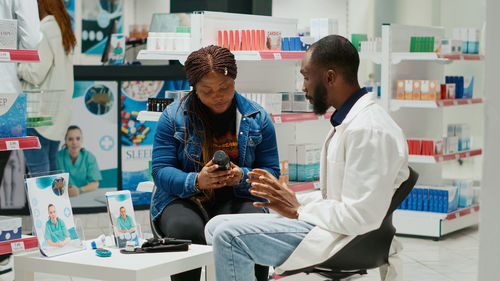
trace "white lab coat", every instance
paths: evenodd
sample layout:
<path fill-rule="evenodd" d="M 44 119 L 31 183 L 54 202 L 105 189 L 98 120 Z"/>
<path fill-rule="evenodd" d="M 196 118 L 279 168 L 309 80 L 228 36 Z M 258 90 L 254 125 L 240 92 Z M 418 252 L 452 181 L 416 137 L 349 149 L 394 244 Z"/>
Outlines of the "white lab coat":
<path fill-rule="evenodd" d="M 0 19 L 17 19 L 18 29 L 17 28 L 18 36 L 18 49 L 23 49 L 36 50 L 41 39 L 40 26 L 37 1 L 35 0 L 0 0 Z M 16 63 L 0 63 L 0 94 L 19 94 L 21 91 L 21 87 L 18 79 L 16 69 Z"/>
<path fill-rule="evenodd" d="M 23 90 L 37 88 L 44 90 L 62 90 L 62 92 L 49 92 L 41 94 L 32 94 L 27 98 L 40 98 L 41 105 L 42 115 L 51 115 L 53 124 L 54 125 L 36 128 L 37 132 L 45 138 L 56 141 L 63 140 L 67 129 L 71 121 L 72 107 L 72 99 L 74 87 L 73 64 L 72 53 L 66 55 L 62 42 L 62 37 L 61 30 L 54 16 L 48 15 L 41 20 L 41 29 L 43 36 L 38 49 L 40 57 L 40 63 L 20 63 L 17 70 L 19 78 L 22 80 L 22 86 Z"/>
<path fill-rule="evenodd" d="M 278 274 L 285 271 L 303 268 L 323 262 L 336 253 L 358 235 L 377 229 L 381 224 L 389 207 L 394 192 L 409 175 L 407 145 L 402 131 L 385 110 L 374 102 L 375 95 L 368 92 L 357 101 L 341 124 L 330 131 L 322 148 L 320 167 L 320 191 L 299 196 L 299 219 L 315 225 L 286 261 L 275 270 Z"/>

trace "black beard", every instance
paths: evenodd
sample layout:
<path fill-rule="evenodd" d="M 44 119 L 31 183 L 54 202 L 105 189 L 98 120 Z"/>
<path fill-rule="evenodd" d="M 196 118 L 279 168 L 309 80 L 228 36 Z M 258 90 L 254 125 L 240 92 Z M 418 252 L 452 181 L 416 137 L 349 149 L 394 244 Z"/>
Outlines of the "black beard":
<path fill-rule="evenodd" d="M 324 115 L 330 107 L 327 103 L 327 91 L 325 86 L 320 83 L 317 83 L 319 84 L 315 87 L 314 87 L 313 108 L 313 112 L 317 115 Z"/>

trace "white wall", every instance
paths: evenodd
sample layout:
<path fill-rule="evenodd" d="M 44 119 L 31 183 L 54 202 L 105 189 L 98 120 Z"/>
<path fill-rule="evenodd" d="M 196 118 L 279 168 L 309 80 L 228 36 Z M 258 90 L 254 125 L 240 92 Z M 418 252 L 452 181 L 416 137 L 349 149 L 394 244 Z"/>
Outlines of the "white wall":
<path fill-rule="evenodd" d="M 485 114 L 485 133 L 483 181 L 481 192 L 480 230 L 479 257 L 479 281 L 498 280 L 498 267 L 500 264 L 500 244 L 497 239 L 500 237 L 500 225 L 498 217 L 500 212 L 500 204 L 497 203 L 500 198 L 500 192 L 498 176 L 498 159 L 500 159 L 500 148 L 497 143 L 500 138 L 500 132 L 499 128 L 500 120 L 500 96 L 498 93 L 498 65 L 500 65 L 500 37 L 498 31 L 500 24 L 500 19 L 497 14 L 500 9 L 500 1 L 496 0 L 486 0 L 486 18 L 487 22 L 486 29 L 487 37 L 486 44 L 485 97 L 487 100 Z"/>

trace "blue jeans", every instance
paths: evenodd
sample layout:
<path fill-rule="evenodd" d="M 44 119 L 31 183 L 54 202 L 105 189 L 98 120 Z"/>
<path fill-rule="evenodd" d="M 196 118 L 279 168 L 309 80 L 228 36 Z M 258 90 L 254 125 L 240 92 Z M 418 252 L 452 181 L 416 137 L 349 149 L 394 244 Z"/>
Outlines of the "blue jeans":
<path fill-rule="evenodd" d="M 28 136 L 37 136 L 39 139 L 41 147 L 40 149 L 35 149 L 23 150 L 28 168 L 31 175 L 35 175 L 41 173 L 57 170 L 57 163 L 56 159 L 57 153 L 59 147 L 60 141 L 55 141 L 47 139 L 40 135 L 36 130 L 32 128 L 28 128 L 27 133 Z"/>
<path fill-rule="evenodd" d="M 216 276 L 216 281 L 243 281 L 254 280 L 254 264 L 258 264 L 270 266 L 279 266 L 287 259 L 314 226 L 309 223 L 293 219 L 289 219 L 273 214 L 236 214 L 232 215 L 220 215 L 215 217 L 208 222 L 205 228 L 205 234 L 207 243 L 213 245 Z"/>

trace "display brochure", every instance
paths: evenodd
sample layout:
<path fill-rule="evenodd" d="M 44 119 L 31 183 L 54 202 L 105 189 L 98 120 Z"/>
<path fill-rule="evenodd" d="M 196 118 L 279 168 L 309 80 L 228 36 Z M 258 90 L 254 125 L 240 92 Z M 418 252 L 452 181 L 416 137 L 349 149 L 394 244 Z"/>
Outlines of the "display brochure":
<path fill-rule="evenodd" d="M 42 254 L 49 257 L 85 249 L 85 247 L 79 237 L 76 230 L 71 206 L 68 194 L 68 173 L 50 175 L 30 178 L 26 179 L 26 186 L 31 216 L 33 223 L 34 233 L 37 237 L 40 250 Z"/>
<path fill-rule="evenodd" d="M 130 191 L 126 190 L 110 192 L 105 193 L 107 203 L 108 212 L 111 222 L 116 244 L 119 248 L 125 248 L 127 241 L 134 241 L 136 246 L 139 246 L 139 242 L 138 235 L 139 231 L 136 223 L 131 195 Z"/>
<path fill-rule="evenodd" d="M 107 62 L 111 65 L 115 65 L 122 64 L 124 63 L 125 51 L 126 38 L 124 34 L 113 34 L 112 33 L 111 38 L 108 56 L 109 61 Z"/>

